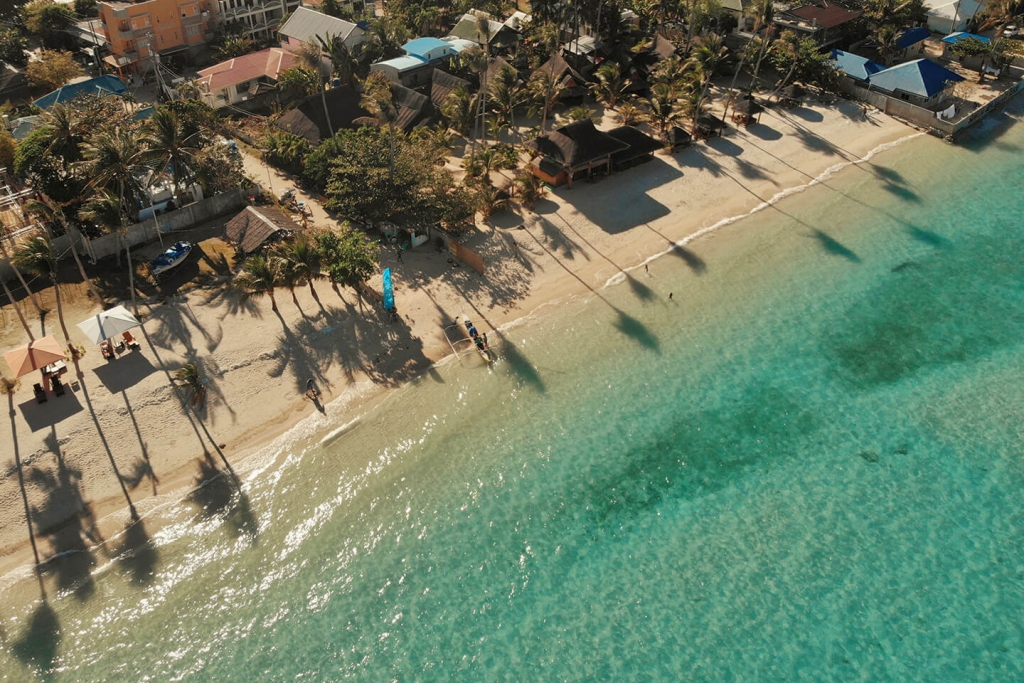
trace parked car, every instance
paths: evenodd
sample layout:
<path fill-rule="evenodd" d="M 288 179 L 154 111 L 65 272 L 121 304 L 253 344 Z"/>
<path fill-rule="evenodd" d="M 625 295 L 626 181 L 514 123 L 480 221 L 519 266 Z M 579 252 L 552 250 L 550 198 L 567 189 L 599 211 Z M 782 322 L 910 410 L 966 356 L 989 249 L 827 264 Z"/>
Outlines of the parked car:
<path fill-rule="evenodd" d="M 1019 36 L 1019 30 L 1018 26 L 1012 24 L 1006 26 L 1003 33 L 1003 38 L 1013 38 Z"/>

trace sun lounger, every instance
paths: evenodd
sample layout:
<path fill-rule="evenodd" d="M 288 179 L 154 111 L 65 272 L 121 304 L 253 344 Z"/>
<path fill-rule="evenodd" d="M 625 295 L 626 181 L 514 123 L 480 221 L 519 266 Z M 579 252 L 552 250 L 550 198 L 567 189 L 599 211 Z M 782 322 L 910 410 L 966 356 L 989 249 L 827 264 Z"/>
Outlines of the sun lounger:
<path fill-rule="evenodd" d="M 53 391 L 56 396 L 64 395 L 65 391 L 65 387 L 58 377 L 53 377 L 51 381 Z"/>
<path fill-rule="evenodd" d="M 141 347 L 139 343 L 129 331 L 125 331 L 122 335 L 124 341 L 127 345 L 129 349 L 133 350 L 137 350 Z"/>
<path fill-rule="evenodd" d="M 116 356 L 113 348 L 109 341 L 104 341 L 106 342 L 101 343 L 100 348 L 102 354 L 105 359 L 110 360 L 114 360 Z"/>
<path fill-rule="evenodd" d="M 39 383 L 33 384 L 33 389 L 36 401 L 41 404 L 48 400 L 44 391 L 42 387 Z"/>

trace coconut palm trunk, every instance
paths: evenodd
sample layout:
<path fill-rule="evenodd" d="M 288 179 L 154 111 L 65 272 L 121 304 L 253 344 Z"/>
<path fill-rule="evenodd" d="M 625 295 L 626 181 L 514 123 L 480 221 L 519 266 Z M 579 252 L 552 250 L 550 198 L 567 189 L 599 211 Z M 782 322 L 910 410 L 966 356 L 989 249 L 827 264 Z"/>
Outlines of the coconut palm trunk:
<path fill-rule="evenodd" d="M 30 289 L 17 265 L 9 252 L 5 243 L 6 236 L 0 236 L 0 251 L 11 266 L 18 280 L 27 293 L 38 313 L 43 316 L 45 309 L 41 306 L 34 292 Z"/>
<path fill-rule="evenodd" d="M 30 341 L 34 341 L 35 339 L 24 315 L 20 307 L 15 300 L 6 282 L 6 280 L 0 279 L 0 282 L 7 297 L 15 311 L 26 333 L 28 334 Z"/>
<path fill-rule="evenodd" d="M 129 286 L 133 310 L 133 314 L 138 317 L 139 313 L 137 301 L 136 289 L 134 283 L 134 268 L 129 245 L 127 238 L 128 234 L 128 230 L 123 227 L 118 231 L 119 238 L 123 244 L 126 255 L 129 279 Z"/>
<path fill-rule="evenodd" d="M 11 429 L 13 453 L 20 491 L 24 508 L 30 543 L 33 552 L 34 562 L 34 570 L 39 582 L 41 592 L 45 601 L 46 595 L 40 572 L 40 558 L 32 525 L 31 510 L 28 500 L 17 439 L 17 425 L 15 419 L 16 412 L 14 406 L 14 390 L 16 380 L 9 380 L 2 378 L 3 388 L 8 397 L 9 411 L 11 418 Z"/>
<path fill-rule="evenodd" d="M 77 244 L 81 244 L 83 240 L 81 233 L 77 228 L 69 228 L 69 232 L 72 238 L 72 246 L 71 251 L 77 266 L 80 275 L 87 286 L 90 292 L 98 303 L 102 303 L 102 299 L 92 282 L 87 275 L 76 246 Z"/>

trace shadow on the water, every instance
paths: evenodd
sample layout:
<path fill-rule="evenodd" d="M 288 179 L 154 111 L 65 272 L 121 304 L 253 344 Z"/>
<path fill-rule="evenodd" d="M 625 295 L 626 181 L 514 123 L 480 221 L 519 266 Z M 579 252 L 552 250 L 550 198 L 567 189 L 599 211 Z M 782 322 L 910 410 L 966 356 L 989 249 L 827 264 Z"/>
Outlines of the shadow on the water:
<path fill-rule="evenodd" d="M 625 276 L 632 292 L 642 301 L 652 301 L 655 297 L 655 293 L 652 289 L 626 272 Z"/>
<path fill-rule="evenodd" d="M 617 308 L 618 319 L 613 325 L 623 334 L 646 348 L 656 351 L 660 351 L 660 344 L 656 336 L 650 332 L 649 328 L 632 316 Z"/>
<path fill-rule="evenodd" d="M 56 473 L 35 466 L 28 472 L 28 480 L 47 497 L 40 506 L 32 508 L 32 518 L 36 525 L 36 535 L 48 539 L 51 553 L 43 561 L 40 569 L 43 574 L 55 575 L 60 591 L 73 593 L 80 601 L 88 598 L 94 593 L 94 581 L 92 576 L 95 560 L 86 540 L 94 544 L 103 541 L 95 527 L 95 521 L 90 504 L 83 499 L 80 486 L 81 473 L 65 465 L 60 459 Z"/>
<path fill-rule="evenodd" d="M 121 543 L 115 552 L 118 563 L 126 570 L 132 582 L 138 584 L 147 584 L 155 577 L 155 570 L 159 558 L 159 554 L 141 520 L 135 523 L 130 523 L 126 529 Z"/>
<path fill-rule="evenodd" d="M 929 246 L 937 248 L 948 248 L 951 244 L 950 240 L 935 232 L 914 226 L 910 226 L 908 230 L 911 236 L 915 239 Z"/>
<path fill-rule="evenodd" d="M 841 257 L 854 263 L 860 263 L 861 259 L 855 252 L 847 247 L 837 240 L 821 230 L 812 229 L 812 237 L 816 239 L 824 250 L 830 254 Z"/>
<path fill-rule="evenodd" d="M 17 659 L 26 665 L 35 669 L 44 680 L 53 680 L 54 676 L 53 668 L 62 634 L 58 618 L 48 601 L 43 600 L 33 613 L 21 637 L 13 643 L 12 651 Z"/>
<path fill-rule="evenodd" d="M 515 344 L 508 337 L 502 336 L 501 340 L 500 353 L 504 358 L 511 373 L 542 394 L 547 390 L 544 382 L 534 365 L 525 357 Z"/>
<path fill-rule="evenodd" d="M 230 474 L 219 469 L 211 455 L 207 454 L 204 458 L 197 460 L 198 471 L 196 479 L 197 487 L 189 495 L 189 499 L 204 516 L 222 518 L 232 530 L 234 535 L 247 537 L 252 545 L 256 545 L 258 540 L 258 521 L 252 511 L 248 497 Z"/>

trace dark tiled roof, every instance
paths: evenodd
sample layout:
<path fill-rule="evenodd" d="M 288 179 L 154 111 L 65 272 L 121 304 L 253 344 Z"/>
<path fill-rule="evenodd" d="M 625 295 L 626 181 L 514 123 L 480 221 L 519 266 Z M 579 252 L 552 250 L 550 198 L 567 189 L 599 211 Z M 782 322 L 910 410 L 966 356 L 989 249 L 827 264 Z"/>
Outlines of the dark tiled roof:
<path fill-rule="evenodd" d="M 436 107 L 441 107 L 449 95 L 460 86 L 464 86 L 468 89 L 470 84 L 466 81 L 440 69 L 435 69 L 432 73 L 431 95 L 430 97 L 432 104 Z"/>
<path fill-rule="evenodd" d="M 295 230 L 296 224 L 288 215 L 279 209 L 268 207 L 258 207 L 248 206 L 226 224 L 225 229 L 226 238 L 240 251 L 244 253 L 251 253 L 257 249 L 267 240 L 281 230 Z"/>
<path fill-rule="evenodd" d="M 816 4 L 807 5 L 789 11 L 789 13 L 809 23 L 815 23 L 822 28 L 827 29 L 842 25 L 860 16 L 860 12 L 848 10 L 843 7 L 827 2 Z"/>
<path fill-rule="evenodd" d="M 330 137 L 330 132 L 320 95 L 313 95 L 303 100 L 298 107 L 287 112 L 274 122 L 274 126 L 287 132 L 306 138 L 310 143 L 315 145 L 322 139 Z M 360 104 L 361 97 L 348 84 L 325 91 L 325 96 L 333 130 L 355 127 L 354 120 L 370 115 Z"/>

